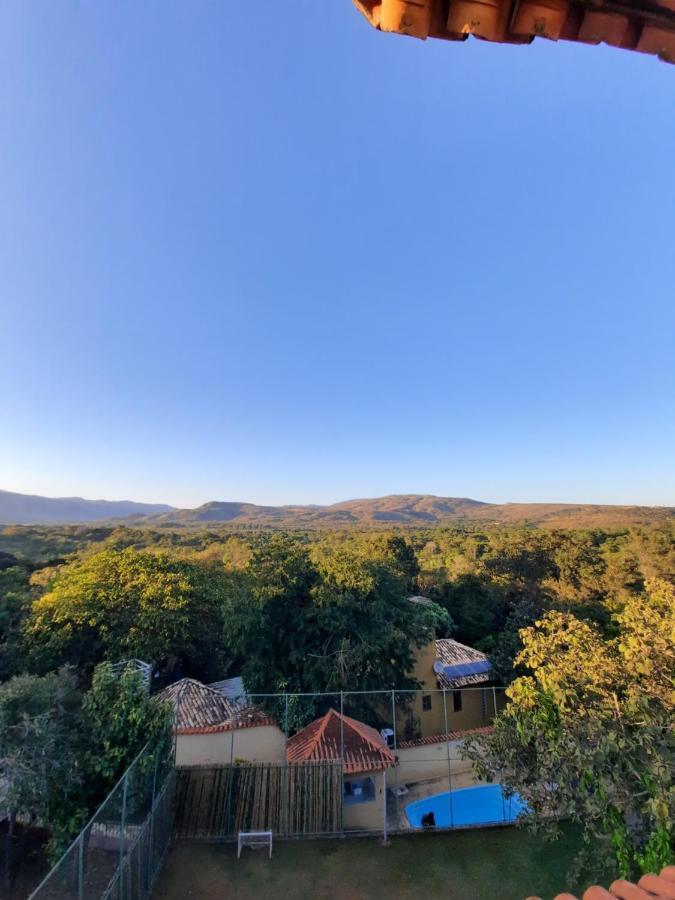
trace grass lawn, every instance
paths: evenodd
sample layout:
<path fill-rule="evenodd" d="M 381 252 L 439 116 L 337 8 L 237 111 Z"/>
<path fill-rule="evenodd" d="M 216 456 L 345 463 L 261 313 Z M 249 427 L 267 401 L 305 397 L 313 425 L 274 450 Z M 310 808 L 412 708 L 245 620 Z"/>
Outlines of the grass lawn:
<path fill-rule="evenodd" d="M 533 893 L 547 899 L 568 888 L 567 869 L 580 843 L 570 830 L 557 843 L 547 844 L 518 828 L 502 828 L 394 837 L 389 847 L 382 847 L 376 838 L 358 838 L 317 841 L 276 842 L 272 860 L 268 860 L 266 851 L 245 849 L 239 862 L 233 844 L 176 843 L 170 854 L 153 893 L 154 900 L 184 900 L 190 898 L 241 900 L 371 900 L 413 900 L 523 900 Z"/>

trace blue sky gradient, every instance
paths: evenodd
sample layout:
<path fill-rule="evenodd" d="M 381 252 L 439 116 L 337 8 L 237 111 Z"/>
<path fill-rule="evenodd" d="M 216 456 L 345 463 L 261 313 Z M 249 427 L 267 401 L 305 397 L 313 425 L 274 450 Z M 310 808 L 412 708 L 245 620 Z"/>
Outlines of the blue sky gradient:
<path fill-rule="evenodd" d="M 372 31 L 347 0 L 224 3 L 220 0 L 103 0 L 96 2 L 11 0 L 0 7 L 0 374 L 4 423 L 0 433 L 0 488 L 36 493 L 162 501 L 189 507 L 210 499 L 316 503 L 389 493 L 426 492 L 496 501 L 571 501 L 675 504 L 675 252 L 675 68 L 636 53 L 542 41 L 527 47 L 416 41 Z"/>

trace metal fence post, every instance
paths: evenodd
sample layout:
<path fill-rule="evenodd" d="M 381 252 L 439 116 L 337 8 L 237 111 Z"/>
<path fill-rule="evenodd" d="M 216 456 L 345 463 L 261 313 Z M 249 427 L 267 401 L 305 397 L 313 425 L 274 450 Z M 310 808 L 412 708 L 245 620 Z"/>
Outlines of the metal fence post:
<path fill-rule="evenodd" d="M 383 771 L 384 810 L 383 821 L 383 835 L 382 842 L 383 846 L 387 846 L 389 842 L 388 841 L 387 819 L 388 815 L 387 800 L 387 792 L 386 767 Z"/>
<path fill-rule="evenodd" d="M 391 697 L 392 719 L 393 741 L 393 747 L 395 760 L 394 767 L 394 793 L 395 799 L 396 825 L 395 831 L 399 831 L 399 808 L 397 758 L 397 735 L 395 691 L 391 690 Z M 386 803 L 386 794 L 385 796 L 385 805 Z"/>
<path fill-rule="evenodd" d="M 78 900 L 83 900 L 84 894 L 84 829 L 80 834 L 78 845 Z"/>
<path fill-rule="evenodd" d="M 344 779 L 345 766 L 344 765 L 344 723 L 343 719 L 344 711 L 344 695 L 343 691 L 340 691 L 340 761 L 342 785 L 341 792 L 341 817 L 342 829 L 344 833 L 344 798 L 345 794 Z"/>
<path fill-rule="evenodd" d="M 494 685 L 492 687 L 493 701 L 494 715 L 495 719 L 497 715 L 497 704 L 496 689 Z"/>
<path fill-rule="evenodd" d="M 120 898 L 123 900 L 124 896 L 124 868 L 123 864 L 124 858 L 124 844 L 126 824 L 128 784 L 128 769 L 124 776 L 123 788 L 122 804 L 120 826 L 119 859 L 119 868 L 120 876 L 119 880 L 120 886 Z"/>
<path fill-rule="evenodd" d="M 146 870 L 146 887 L 148 890 L 152 880 L 152 872 L 154 868 L 153 862 L 154 840 L 154 830 L 155 808 L 156 792 L 157 772 L 159 761 L 158 753 L 155 758 L 152 791 L 152 798 L 150 810 L 150 819 L 148 855 Z"/>
<path fill-rule="evenodd" d="M 450 827 L 453 828 L 453 813 L 452 790 L 451 762 L 449 742 L 449 736 L 447 710 L 446 695 L 446 690 L 444 686 L 442 690 L 443 700 L 444 717 L 446 741 L 446 750 L 448 773 L 449 801 L 450 821 Z"/>
<path fill-rule="evenodd" d="M 340 757 L 344 769 L 344 723 L 343 719 L 344 713 L 344 693 L 340 690 L 340 742 L 341 740 L 340 749 Z"/>
<path fill-rule="evenodd" d="M 287 798 L 284 804 L 288 809 L 285 819 L 285 831 L 290 834 L 293 829 L 292 817 L 290 814 L 290 784 L 288 754 L 287 752 L 289 732 L 289 706 L 288 693 L 284 691 L 284 725 L 283 729 L 284 735 L 284 767 L 283 771 L 284 783 L 282 797 Z"/>

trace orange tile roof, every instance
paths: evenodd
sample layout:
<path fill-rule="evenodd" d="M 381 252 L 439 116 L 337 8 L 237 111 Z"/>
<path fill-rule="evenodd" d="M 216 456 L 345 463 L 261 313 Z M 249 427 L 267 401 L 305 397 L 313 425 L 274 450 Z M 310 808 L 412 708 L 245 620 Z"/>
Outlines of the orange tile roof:
<path fill-rule="evenodd" d="M 493 731 L 493 726 L 487 726 L 467 730 L 452 732 L 445 734 L 438 734 L 411 740 L 398 741 L 397 749 L 405 749 L 439 743 L 462 740 L 472 735 L 489 733 Z"/>
<path fill-rule="evenodd" d="M 338 712 L 332 708 L 322 717 L 314 721 L 289 739 L 287 745 L 287 762 L 295 762 L 343 759 L 343 772 L 352 774 L 360 772 L 386 769 L 394 764 L 394 757 L 379 733 L 373 728 Z"/>
<path fill-rule="evenodd" d="M 354 4 L 373 26 L 383 31 L 408 35 L 423 39 L 433 37 L 462 42 L 470 34 L 485 40 L 502 43 L 531 43 L 535 37 L 569 40 L 590 44 L 605 43 L 609 45 L 659 56 L 664 61 L 675 62 L 675 0 L 596 0 L 592 3 L 567 0 L 353 0 Z"/>
<path fill-rule="evenodd" d="M 182 735 L 216 733 L 237 730 L 245 728 L 268 726 L 276 726 L 276 722 L 261 709 L 254 707 L 247 707 L 240 710 L 230 719 L 211 725 L 206 725 L 191 727 L 182 727 L 177 729 L 177 733 Z"/>
<path fill-rule="evenodd" d="M 614 881 L 607 890 L 599 886 L 593 886 L 587 889 L 583 895 L 581 900 L 675 900 L 675 864 L 662 869 L 660 876 L 650 874 L 642 876 L 636 885 L 628 881 L 621 879 Z M 560 893 L 553 900 L 578 900 L 575 896 L 569 893 Z M 531 897 L 526 900 L 541 900 L 536 897 Z"/>

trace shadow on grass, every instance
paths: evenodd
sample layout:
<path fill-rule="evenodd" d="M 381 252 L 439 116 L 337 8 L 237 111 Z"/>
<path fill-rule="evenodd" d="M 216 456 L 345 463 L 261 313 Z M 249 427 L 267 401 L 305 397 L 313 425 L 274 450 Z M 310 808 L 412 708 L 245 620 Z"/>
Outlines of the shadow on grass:
<path fill-rule="evenodd" d="M 566 829 L 559 841 L 549 844 L 521 829 L 515 827 L 393 837 L 389 847 L 382 847 L 376 838 L 337 839 L 328 841 L 288 841 L 275 843 L 272 861 L 257 851 L 246 851 L 239 862 L 232 844 L 177 843 L 172 850 L 152 896 L 156 900 L 182 900 L 189 897 L 213 900 L 227 896 L 229 900 L 282 900 L 300 898 L 323 900 L 420 900 L 497 900 L 522 900 L 533 893 L 546 898 L 576 886 L 569 883 L 568 873 L 572 860 L 580 848 L 580 840 L 574 829 Z"/>

